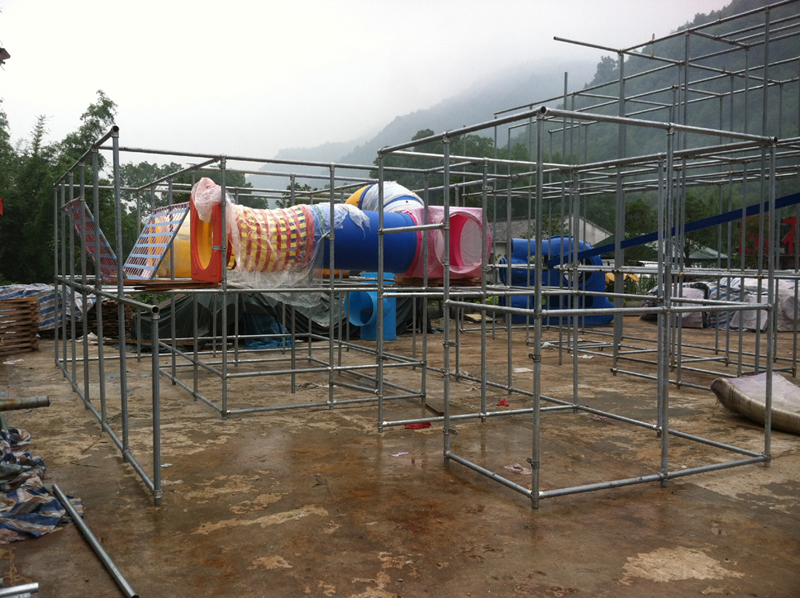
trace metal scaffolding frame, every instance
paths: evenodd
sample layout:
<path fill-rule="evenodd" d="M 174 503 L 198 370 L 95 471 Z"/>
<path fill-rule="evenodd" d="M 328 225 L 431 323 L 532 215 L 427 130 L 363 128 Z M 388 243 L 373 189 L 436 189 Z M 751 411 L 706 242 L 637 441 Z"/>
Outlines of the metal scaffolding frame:
<path fill-rule="evenodd" d="M 54 232 L 56 279 L 63 297 L 80 293 L 86 306 L 89 296 L 117 300 L 121 348 L 131 346 L 130 350 L 112 351 L 99 342 L 97 357 L 90 357 L 88 343 L 83 341 L 80 355 L 77 338 L 89 334 L 85 316 L 80 333 L 74 309 L 68 326 L 67 317 L 62 317 L 55 336 L 56 362 L 77 393 L 154 496 L 156 505 L 162 500 L 161 477 L 160 380 L 161 376 L 216 410 L 224 418 L 233 415 L 295 409 L 324 408 L 382 401 L 418 399 L 425 394 L 422 390 L 378 378 L 369 372 L 385 368 L 421 369 L 424 381 L 423 362 L 416 357 L 381 351 L 351 341 L 338 313 L 349 293 L 374 291 L 374 286 L 360 277 L 329 276 L 315 286 L 284 288 L 234 287 L 223 268 L 221 284 L 198 288 L 182 279 L 161 280 L 158 284 L 125 279 L 121 260 L 117 260 L 117 284 L 109 286 L 88 267 L 85 235 L 76 243 L 75 232 L 63 209 L 68 199 L 85 199 L 91 188 L 95 230 L 102 230 L 99 205 L 100 191 L 113 191 L 115 208 L 116 256 L 122 256 L 122 192 L 135 194 L 137 221 L 141 232 L 142 193 L 149 193 L 150 209 L 156 209 L 156 194 L 164 195 L 171 206 L 176 195 L 189 193 L 190 186 L 173 182 L 182 173 L 220 172 L 223 195 L 230 191 L 235 202 L 244 193 L 257 198 L 288 200 L 292 206 L 302 201 L 330 204 L 332 223 L 334 207 L 359 185 L 375 182 L 362 176 L 337 176 L 336 169 L 368 171 L 369 166 L 325 164 L 187 153 L 120 147 L 118 127 L 114 127 L 56 182 L 54 196 Z M 297 391 L 297 376 L 321 373 L 328 374 L 328 397 L 327 401 L 238 407 L 232 402 L 240 398 L 229 386 L 239 379 L 261 376 L 289 377 L 289 395 Z M 129 394 L 126 365 L 130 353 L 138 361 L 145 360 L 148 347 L 151 366 L 152 424 L 152 467 L 133 454 L 130 441 Z M 278 294 L 285 303 L 279 314 L 286 333 L 267 336 L 281 339 L 281 348 L 244 350 L 239 343 L 253 336 L 239 333 L 239 295 L 246 293 Z M 136 188 L 122 188 L 119 175 L 121 156 L 127 152 L 165 155 L 202 161 Z M 193 337 L 177 337 L 174 318 L 168 339 L 159 338 L 160 306 L 137 300 L 137 296 L 164 293 L 170 295 L 169 312 L 174 313 L 176 294 L 190 293 L 193 303 Z M 328 296 L 329 316 L 329 334 L 297 333 L 291 297 L 313 292 Z M 329 188 L 311 192 L 296 190 L 296 178 L 319 178 L 314 175 L 228 168 L 230 162 L 329 168 Z M 234 301 L 233 321 L 229 323 L 227 309 L 220 309 L 219 335 L 215 321 L 210 336 L 198 336 L 197 301 L 201 294 L 211 294 L 223 307 L 231 297 Z M 232 172 L 248 172 L 288 179 L 288 190 L 225 187 L 225 175 Z M 119 386 L 119 428 L 110 422 L 106 367 L 109 361 L 120 362 L 116 376 Z M 136 319 L 135 339 L 127 339 L 124 323 L 126 307 L 150 315 L 150 342 L 142 341 L 141 318 Z M 113 185 L 100 185 L 99 152 L 112 152 Z M 335 227 L 329 234 L 331 271 L 335 271 Z M 99 338 L 103 338 L 102 300 L 96 303 Z M 85 184 L 85 166 L 91 159 L 92 183 Z M 203 340 L 211 344 L 210 350 L 202 351 L 198 347 Z M 73 258 L 80 248 L 79 272 Z M 81 211 L 81 228 L 85 230 L 85 211 Z M 99 395 L 99 409 L 91 400 Z M 95 234 L 94 243 L 99 244 L 103 238 Z M 61 301 L 59 311 L 66 309 L 66 301 Z M 223 232 L 222 247 L 228 243 Z M 345 360 L 344 354 L 356 357 Z"/>
<path fill-rule="evenodd" d="M 674 478 L 747 464 L 770 462 L 770 374 L 781 369 L 797 375 L 797 316 L 792 356 L 776 355 L 776 281 L 793 281 L 797 301 L 800 255 L 794 254 L 794 268 L 778 267 L 776 188 L 800 187 L 800 137 L 783 138 L 786 98 L 799 77 L 772 78 L 769 71 L 797 69 L 800 57 L 769 62 L 770 48 L 800 35 L 798 0 L 788 0 L 627 48 L 616 49 L 580 44 L 618 54 L 619 79 L 569 93 L 566 76 L 563 96 L 497 112 L 493 120 L 385 148 L 378 153 L 376 181 L 360 174 L 371 166 L 268 159 L 121 147 L 116 126 L 98 141 L 54 185 L 54 266 L 62 297 L 77 294 L 117 300 L 121 348 L 126 348 L 125 307 L 150 315 L 150 356 L 137 328 L 134 356 L 151 363 L 152 427 L 152 468 L 131 450 L 126 367 L 129 351 L 103 348 L 102 300 L 97 302 L 98 356 L 90 357 L 86 341 L 79 352 L 76 314 L 61 317 L 55 336 L 56 364 L 160 504 L 162 497 L 161 470 L 160 381 L 162 376 L 223 416 L 294 409 L 331 409 L 340 405 L 377 405 L 377 431 L 408 424 L 442 422 L 445 457 L 527 496 L 535 509 L 543 498 Z M 170 204 L 190 188 L 174 181 L 179 174 L 219 172 L 223 194 L 289 200 L 290 204 L 323 202 L 333 207 L 360 185 L 387 180 L 394 171 L 417 174 L 426 182 L 418 192 L 427 207 L 433 192 L 443 195 L 444 220 L 441 224 L 419 223 L 402 231 L 437 231 L 443 243 L 443 279 L 412 286 L 388 285 L 384 279 L 384 223 L 383 190 L 380 184 L 377 281 L 335 276 L 335 229 L 330 233 L 330 275 L 321 285 L 298 288 L 237 288 L 223 266 L 220 285 L 201 289 L 179 280 L 157 287 L 125 283 L 120 260 L 115 285 L 104 284 L 87 262 L 86 240 L 80 238 L 80 262 L 76 263 L 76 236 L 62 205 L 91 193 L 96 227 L 100 229 L 100 192 L 113 193 L 115 253 L 123 257 L 122 224 L 126 191 L 134 196 L 139 227 L 147 194 L 151 210 L 160 194 Z M 541 415 L 550 411 L 599 415 L 657 432 L 661 446 L 661 468 L 646 476 L 542 490 Z M 750 371 L 768 373 L 767 414 L 763 451 L 752 451 L 669 427 L 670 386 L 702 387 L 691 376 L 741 375 Z M 373 347 L 351 341 L 341 326 L 329 326 L 328 334 L 296 333 L 296 308 L 281 309 L 281 348 L 243 351 L 238 326 L 238 296 L 243 293 L 278 293 L 284 298 L 314 291 L 329 297 L 329 322 L 338 321 L 338 297 L 361 291 L 377 291 L 377 339 Z M 588 198 L 612 197 L 616 215 L 614 264 L 589 267 L 576 251 L 545 264 L 541 250 L 529 256 L 527 287 L 512 286 L 512 263 L 497 264 L 487 250 L 487 233 L 498 221 L 498 202 L 505 205 L 506 222 L 510 225 L 513 206 L 521 206 L 537 241 L 552 235 L 553 216 L 577 243 Z M 755 267 L 734 263 L 732 223 L 718 225 L 718 256 L 725 245 L 729 251 L 712 269 L 691 268 L 670 248 L 686 244 L 685 193 L 692 189 L 717 188 L 721 213 L 741 193 L 743 218 L 750 196 L 757 195 L 759 231 L 772 243 L 767 252 L 760 243 Z M 510 480 L 457 452 L 453 422 L 525 416 L 532 422 L 530 488 Z M 657 417 L 654 423 L 595 408 L 580 399 L 579 355 L 604 355 L 612 360 L 612 373 L 651 378 L 657 383 Z M 470 203 L 483 207 L 481 286 L 461 287 L 449 279 L 450 207 Z M 261 376 L 288 378 L 290 395 L 295 393 L 298 375 L 327 373 L 328 398 L 324 401 L 242 407 L 233 387 L 239 379 Z M 628 196 L 646 193 L 656 195 L 659 258 L 656 266 L 629 266 L 625 259 L 625 201 Z M 717 330 L 714 345 L 689 347 L 682 342 L 682 314 L 700 309 L 722 314 L 758 309 L 766 326 L 758 326 L 753 343 L 744 343 L 744 331 Z M 714 298 L 698 301 L 682 296 L 682 280 L 708 275 L 718 281 L 756 277 L 765 288 L 766 299 L 753 303 Z M 384 297 L 425 297 L 427 308 L 413 312 L 413 345 L 409 355 L 388 350 L 384 342 Z M 134 189 L 123 189 L 120 176 L 121 155 L 162 155 L 196 163 Z M 506 131 L 509 157 L 515 130 L 528 136 L 529 161 L 468 155 L 451 146 L 454 139 L 477 132 L 497 136 Z M 172 313 L 178 292 L 192 295 L 194 336 L 159 338 L 160 307 L 141 298 L 152 292 L 169 293 Z M 670 469 L 670 436 L 691 440 L 738 454 L 737 459 L 678 470 Z M 542 346 L 547 341 L 557 347 L 559 366 L 572 357 L 573 396 L 549 396 L 541 378 Z M 465 309 L 481 312 L 481 372 L 475 375 L 462 371 L 460 337 Z M 219 336 L 215 322 L 207 338 L 197 334 L 197 299 L 208 293 L 224 306 L 234 299 L 233 323 L 222 308 Z M 433 417 L 408 418 L 408 400 L 425 404 L 430 397 L 429 374 L 442 377 L 443 412 Z M 443 320 L 442 367 L 431 362 L 427 301 L 442 302 Z M 451 412 L 452 384 L 480 382 L 480 403 L 464 414 Z M 658 336 L 653 342 L 624 334 L 624 316 L 647 313 L 656 316 Z M 258 189 L 226 187 L 226 173 L 263 174 L 290 184 Z M 506 380 L 491 379 L 487 372 L 487 347 L 497 345 L 506 334 Z M 596 271 L 616 273 L 614 292 L 590 293 L 580 287 L 580 277 Z M 624 292 L 625 273 L 653 276 L 659 283 L 656 297 Z M 752 133 L 749 116 L 740 131 L 734 129 L 737 103 L 749 110 L 760 91 L 762 114 L 760 133 Z M 662 137 L 656 151 L 630 152 L 627 146 L 633 132 L 650 128 Z M 718 102 L 721 117 L 717 129 L 692 125 L 691 116 L 705 102 Z M 532 351 L 532 376 L 515 378 L 515 332 Z M 486 403 L 489 389 L 501 391 L 524 402 L 521 408 L 491 410 Z M 615 315 L 613 333 L 586 328 L 584 318 L 598 312 Z M 617 156 L 590 156 L 597 139 L 610 132 L 617 137 Z M 744 56 L 745 69 L 721 70 L 705 63 L 718 55 Z M 431 168 L 396 168 L 384 163 L 393 155 L 428 159 Z M 656 55 L 658 44 L 684 38 L 683 60 Z M 106 367 L 118 361 L 119 403 L 108 397 Z M 674 69 L 676 85 L 647 90 L 646 79 Z M 612 309 L 595 310 L 580 307 L 580 298 L 603 296 L 615 301 Z M 691 38 L 711 39 L 722 49 L 703 55 L 692 55 Z M 532 294 L 534 309 L 498 305 L 498 298 Z M 111 185 L 101 185 L 100 152 L 112 153 Z M 541 271 L 559 269 L 567 283 L 544 288 Z M 329 188 L 311 192 L 297 189 L 298 178 L 322 180 Z M 396 368 L 416 372 L 418 380 L 401 384 L 388 375 Z M 770 94 L 778 96 L 777 131 L 769 129 Z M 657 67 L 625 74 L 632 59 L 657 62 Z M 434 141 L 443 143 L 444 154 L 409 151 Z M 763 49 L 763 64 L 752 64 L 751 49 Z M 327 169 L 327 176 L 300 173 L 306 167 Z M 428 234 L 423 234 L 422 260 L 428 264 Z M 554 161 L 554 139 L 561 144 L 561 160 Z M 543 303 L 550 296 L 558 297 L 558 310 Z M 644 89 L 626 96 L 628 82 Z M 525 325 L 512 325 L 513 315 L 525 317 Z M 629 305 L 644 299 L 653 299 L 653 306 Z M 432 176 L 442 177 L 442 186 L 430 186 Z M 507 269 L 507 284 L 499 280 L 500 268 Z M 227 245 L 224 209 L 222 248 Z M 86 183 L 85 167 L 91 165 L 91 183 Z M 763 15 L 761 24 L 741 23 Z M 201 341 L 210 342 L 211 350 L 200 351 Z M 730 85 L 724 92 L 716 89 L 722 80 Z"/>
<path fill-rule="evenodd" d="M 769 89 L 779 89 L 778 134 L 784 124 L 783 88 L 797 81 L 798 55 L 770 64 L 769 49 L 778 41 L 797 38 L 800 21 L 796 2 L 786 1 L 629 48 L 618 50 L 620 78 L 567 95 L 565 79 L 564 106 L 571 98 L 572 110 L 537 107 L 538 102 L 497 113 L 492 121 L 389 147 L 378 152 L 381 160 L 390 155 L 425 157 L 442 163 L 445 212 L 452 196 L 466 198 L 471 187 L 480 189 L 471 195 L 487 210 L 487 193 L 492 193 L 496 212 L 497 185 L 506 180 L 506 205 L 528 202 L 528 226 L 535 226 L 535 239 L 547 238 L 541 224 L 555 199 L 561 204 L 561 218 L 574 240 L 580 238 L 581 199 L 594 195 L 612 194 L 617 197 L 614 266 L 587 266 L 575 258 L 565 262 L 563 252 L 557 268 L 573 279 L 572 288 L 543 289 L 540 275 L 534 279 L 534 310 L 486 304 L 487 298 L 515 294 L 516 288 L 492 286 L 483 276 L 479 304 L 483 353 L 481 378 L 463 376 L 458 365 L 460 344 L 450 340 L 450 314 L 475 305 L 451 297 L 446 272 L 442 292 L 445 309 L 444 367 L 444 416 L 380 423 L 384 426 L 422 421 L 443 422 L 445 462 L 453 460 L 529 497 L 534 508 L 543 498 L 652 481 L 666 483 L 668 479 L 756 462 L 770 463 L 771 420 L 766 421 L 763 452 L 751 451 L 669 428 L 669 385 L 708 388 L 682 379 L 683 374 L 731 376 L 767 372 L 767 412 L 771 404 L 771 373 L 782 370 L 797 376 L 797 313 L 795 317 L 792 356 L 776 355 L 776 284 L 780 279 L 793 282 L 796 302 L 800 260 L 795 254 L 793 269 L 778 269 L 776 184 L 800 182 L 799 138 L 780 139 L 767 128 Z M 593 413 L 656 431 L 661 439 L 661 468 L 650 475 L 550 490 L 540 489 L 540 414 L 551 410 Z M 761 237 L 770 239 L 767 252 L 760 242 L 757 267 L 746 268 L 744 252 L 740 269 L 731 261 L 731 225 L 727 224 L 727 265 L 719 261 L 715 269 L 685 267 L 682 253 L 665 252 L 667 236 L 681 248 L 685 242 L 685 196 L 688 188 L 742 186 L 742 218 L 747 207 L 747 183 L 760 183 L 758 219 Z M 452 434 L 450 421 L 532 413 L 531 487 L 523 486 L 451 450 Z M 613 361 L 612 372 L 654 379 L 657 383 L 658 421 L 648 423 L 581 404 L 577 386 L 579 354 L 608 355 Z M 594 271 L 654 275 L 660 284 L 654 307 L 626 307 L 623 301 L 647 298 L 624 293 L 623 276 L 616 276 L 614 293 L 592 293 L 614 299 L 615 322 L 613 335 L 581 327 L 581 317 L 600 312 L 575 308 L 580 274 Z M 761 320 L 756 326 L 754 351 L 744 351 L 740 326 L 738 349 L 732 348 L 731 329 L 716 330 L 714 347 L 688 347 L 713 354 L 684 354 L 681 314 L 699 310 L 726 314 L 755 309 L 764 314 L 763 342 Z M 623 247 L 625 195 L 655 190 L 658 204 L 658 263 L 656 267 L 626 266 Z M 480 158 L 450 152 L 451 139 L 472 133 L 494 131 L 495 148 L 499 127 L 507 127 L 509 156 L 513 129 L 525 127 L 536 145 L 530 162 Z M 544 320 L 558 316 L 559 364 L 565 347 L 573 356 L 573 397 L 567 400 L 545 395 L 540 381 Z M 759 282 L 758 304 L 716 299 L 694 300 L 682 296 L 680 282 L 698 276 L 716 277 L 717 281 L 755 277 Z M 679 470 L 669 470 L 669 436 L 686 438 L 745 456 L 736 460 Z M 506 315 L 508 380 L 506 384 L 486 380 L 486 313 Z M 523 327 L 528 341 L 531 325 L 511 326 L 511 315 L 525 316 L 533 325 L 533 392 L 513 382 L 513 329 Z M 572 150 L 575 134 L 589 147 L 592 126 L 612 124 L 618 128 L 618 155 L 612 159 L 579 161 Z M 694 126 L 688 121 L 689 106 L 716 98 L 722 104 L 727 97 L 731 103 L 730 126 L 716 129 Z M 733 100 L 741 94 L 747 107 L 749 96 L 760 87 L 763 94 L 761 135 L 744 131 L 733 128 Z M 450 381 L 464 377 L 482 383 L 480 412 L 450 415 Z M 624 336 L 623 316 L 650 312 L 658 317 L 658 336 L 654 349 L 630 343 L 643 340 Z M 763 46 L 764 64 L 729 73 L 697 63 L 710 57 L 737 51 L 747 54 L 756 46 Z M 625 97 L 625 82 L 669 68 L 678 70 L 679 86 Z M 662 152 L 631 156 L 625 150 L 629 130 L 652 127 L 666 133 Z M 532 399 L 532 407 L 495 413 L 486 410 L 487 384 Z M 686 48 L 684 60 L 672 60 L 633 50 L 684 35 Z M 693 58 L 688 47 L 692 35 L 711 38 L 733 48 Z M 665 66 L 625 77 L 625 56 L 667 62 Z M 753 75 L 753 70 L 763 70 L 789 64 L 795 69 L 790 77 L 778 80 Z M 705 92 L 701 85 L 729 76 L 732 88 L 729 94 Z M 574 158 L 569 164 L 552 163 L 553 134 L 561 134 L 562 155 Z M 543 309 L 543 298 L 550 294 L 568 298 L 571 304 L 557 310 Z M 444 143 L 444 155 L 408 151 L 435 140 Z M 656 375 L 619 367 L 621 360 L 656 366 Z M 484 165 L 482 181 L 459 170 L 462 165 Z M 513 166 L 528 170 L 516 175 L 498 177 L 497 166 Z M 763 14 L 763 25 L 742 28 L 740 19 Z M 672 102 L 655 102 L 639 99 L 672 90 Z M 547 267 L 539 252 L 529 256 L 535 274 Z M 491 265 L 484 254 L 484 269 L 490 274 L 512 265 Z M 770 15 L 785 6 L 795 11 L 771 22 Z M 716 72 L 715 76 L 692 81 L 691 71 Z M 512 189 L 510 181 L 530 178 L 536 183 Z M 617 87 L 617 96 L 595 93 L 608 85 Z M 718 371 L 693 366 L 699 362 L 723 365 Z M 575 109 L 576 99 L 603 99 Z M 656 362 L 632 356 L 642 353 L 657 353 Z M 721 224 L 718 228 L 718 257 L 724 230 Z M 733 88 L 734 79 L 744 79 L 742 90 Z M 740 28 L 720 34 L 719 29 L 728 25 Z M 606 106 L 619 109 L 615 115 L 602 112 Z M 551 149 L 549 156 L 543 151 L 547 134 Z M 571 317 L 575 325 L 562 325 L 563 317 Z M 633 104 L 648 104 L 645 109 L 629 110 Z M 552 174 L 561 175 L 561 182 L 552 183 Z M 781 24 L 777 37 L 770 26 Z M 759 79 L 761 86 L 750 86 L 751 79 Z M 456 336 L 463 329 L 458 322 L 454 329 Z M 600 334 L 600 340 L 579 339 Z M 713 37 L 703 31 L 714 27 Z M 445 226 L 445 247 L 450 244 Z M 488 164 L 496 165 L 490 176 Z M 505 210 L 510 224 L 511 208 Z"/>

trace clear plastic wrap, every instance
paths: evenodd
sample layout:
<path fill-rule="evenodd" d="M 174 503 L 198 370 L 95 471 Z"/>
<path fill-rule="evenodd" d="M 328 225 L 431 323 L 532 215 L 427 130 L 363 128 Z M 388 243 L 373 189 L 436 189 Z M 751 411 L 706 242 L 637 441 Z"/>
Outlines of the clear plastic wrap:
<path fill-rule="evenodd" d="M 261 210 L 235 204 L 226 196 L 226 231 L 235 261 L 235 268 L 227 274 L 229 282 L 238 286 L 261 289 L 276 289 L 269 294 L 288 304 L 310 307 L 319 303 L 321 294 L 280 292 L 280 289 L 319 286 L 320 278 L 315 276 L 314 271 L 321 269 L 323 241 L 330 231 L 330 204 L 306 205 L 302 204 L 283 209 Z M 198 216 L 203 222 L 210 222 L 214 206 L 221 202 L 221 188 L 208 178 L 203 178 L 195 184 L 192 192 Z M 354 205 L 335 204 L 334 209 L 334 229 L 342 229 L 347 218 L 363 230 L 370 226 L 369 218 Z"/>
<path fill-rule="evenodd" d="M 405 187 L 393 181 L 383 182 L 384 210 L 390 212 L 395 212 L 408 211 L 412 208 L 422 207 L 424 203 L 420 197 Z M 361 198 L 359 207 L 363 210 L 368 211 L 378 211 L 379 201 L 379 189 L 377 184 L 373 184 L 365 189 Z"/>
<path fill-rule="evenodd" d="M 312 206 L 300 205 L 285 209 L 261 210 L 229 203 L 227 228 L 235 259 L 235 277 L 228 277 L 249 288 L 271 288 L 282 289 L 315 285 L 313 270 L 320 257 L 319 246 L 315 238 L 315 221 L 312 211 Z M 283 293 L 280 300 L 292 304 L 309 306 L 318 303 L 320 297 L 305 294 Z"/>
<path fill-rule="evenodd" d="M 370 227 L 369 219 L 363 211 L 354 205 L 346 204 L 334 204 L 334 229 L 343 229 L 345 219 L 349 215 L 352 221 L 363 230 Z M 330 204 L 315 204 L 313 207 L 318 215 L 320 221 L 323 225 L 320 232 L 316 235 L 318 238 L 327 235 L 330 231 Z"/>
<path fill-rule="evenodd" d="M 789 332 L 794 330 L 796 314 L 800 314 L 800 301 L 795 301 L 794 287 L 795 283 L 788 280 L 776 280 L 775 295 L 776 308 L 774 315 L 778 332 Z M 734 311 L 729 324 L 732 329 L 744 328 L 747 330 L 766 329 L 767 323 L 767 314 L 762 310 Z M 754 278 L 745 278 L 743 295 L 745 303 L 766 303 L 768 298 L 767 282 L 762 280 L 759 293 L 759 281 Z M 741 278 L 731 279 L 730 287 L 738 290 L 741 289 Z"/>
<path fill-rule="evenodd" d="M 221 203 L 221 187 L 215 183 L 209 177 L 202 177 L 192 188 L 191 195 L 200 220 L 207 223 L 211 221 L 211 216 L 214 205 Z"/>

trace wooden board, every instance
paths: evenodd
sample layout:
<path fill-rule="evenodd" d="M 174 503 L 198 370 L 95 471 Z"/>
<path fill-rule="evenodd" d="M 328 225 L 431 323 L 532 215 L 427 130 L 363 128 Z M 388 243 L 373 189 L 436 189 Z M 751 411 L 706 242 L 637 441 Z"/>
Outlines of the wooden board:
<path fill-rule="evenodd" d="M 104 338 L 117 338 L 120 336 L 119 327 L 119 315 L 118 302 L 111 300 L 107 300 L 103 302 L 102 310 L 103 316 L 103 334 Z M 98 335 L 97 310 L 97 305 L 86 313 L 88 332 Z M 126 331 L 130 331 L 132 326 L 133 316 L 133 310 L 128 306 L 124 306 L 124 327 Z M 78 334 L 82 334 L 82 323 L 76 323 Z M 71 323 L 68 319 L 68 335 L 70 334 L 69 325 Z"/>
<path fill-rule="evenodd" d="M 454 279 L 450 278 L 450 287 L 481 287 L 481 278 L 459 279 Z M 402 286 L 410 286 L 423 287 L 423 278 L 396 276 L 394 279 L 395 284 Z M 434 279 L 430 278 L 428 281 L 428 287 L 443 287 L 443 279 Z"/>
<path fill-rule="evenodd" d="M 16 353 L 38 350 L 38 339 L 37 335 L 39 323 L 38 312 L 38 302 L 36 298 L 0 300 L 0 355 L 4 356 Z"/>

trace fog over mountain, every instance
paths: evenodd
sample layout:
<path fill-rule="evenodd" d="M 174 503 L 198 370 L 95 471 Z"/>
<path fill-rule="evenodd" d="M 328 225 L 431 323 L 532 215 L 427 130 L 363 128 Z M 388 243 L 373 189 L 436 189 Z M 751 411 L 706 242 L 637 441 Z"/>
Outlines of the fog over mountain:
<path fill-rule="evenodd" d="M 419 130 L 427 128 L 440 132 L 493 119 L 495 112 L 527 104 L 555 98 L 551 105 L 560 104 L 564 89 L 564 73 L 568 72 L 568 86 L 570 91 L 584 86 L 594 75 L 597 62 L 587 62 L 538 65 L 532 62 L 498 71 L 492 78 L 479 81 L 467 91 L 444 100 L 433 106 L 397 117 L 373 136 L 348 141 L 332 142 L 309 148 L 288 148 L 280 150 L 274 158 L 280 159 L 372 165 L 379 148 L 411 139 Z M 306 172 L 327 175 L 327 169 L 304 167 L 271 165 L 262 170 Z M 255 187 L 275 187 L 275 179 L 271 177 L 252 176 L 248 178 Z M 322 187 L 326 181 L 309 179 L 297 180 L 301 183 L 306 183 L 314 187 Z M 502 132 L 501 140 L 506 137 Z"/>

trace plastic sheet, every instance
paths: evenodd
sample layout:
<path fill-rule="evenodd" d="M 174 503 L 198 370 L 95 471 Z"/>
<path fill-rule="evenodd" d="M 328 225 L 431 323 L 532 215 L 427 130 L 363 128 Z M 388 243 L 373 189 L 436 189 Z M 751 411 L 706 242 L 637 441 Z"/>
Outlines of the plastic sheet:
<path fill-rule="evenodd" d="M 366 233 L 366 228 L 370 227 L 369 217 L 360 209 L 353 204 L 334 204 L 334 229 L 337 230 L 344 228 L 347 217 Z M 315 235 L 317 239 L 326 236 L 330 231 L 330 204 L 316 204 L 311 207 L 314 211 L 316 217 L 315 221 L 320 223 L 316 229 Z"/>
<path fill-rule="evenodd" d="M 318 260 L 319 246 L 315 239 L 316 225 L 319 221 L 313 206 L 299 205 L 285 209 L 261 210 L 235 204 L 226 196 L 225 209 L 227 239 L 233 254 L 235 276 L 232 271 L 228 278 L 232 283 L 243 287 L 280 290 L 300 286 L 312 286 L 314 282 L 313 271 Z M 221 203 L 221 188 L 210 179 L 205 177 L 195 184 L 192 191 L 192 199 L 200 222 L 211 223 L 214 208 Z M 312 306 L 320 302 L 317 294 L 281 293 L 281 300 L 296 305 Z M 202 230 L 192 231 L 192 246 L 210 246 L 210 240 L 199 235 L 211 236 L 210 227 L 197 227 Z"/>
<path fill-rule="evenodd" d="M 393 181 L 387 181 L 383 183 L 384 206 L 384 212 L 406 212 L 413 208 L 421 207 L 425 204 L 419 196 L 405 187 Z M 378 211 L 379 205 L 379 188 L 376 183 L 357 190 L 347 201 L 348 204 L 356 206 L 365 211 Z"/>
<path fill-rule="evenodd" d="M 778 280 L 776 284 L 775 292 L 776 308 L 774 314 L 779 332 L 789 332 L 794 330 L 796 319 L 800 319 L 800 291 L 798 291 L 798 301 L 795 300 L 795 282 L 787 280 Z M 743 328 L 747 330 L 766 329 L 767 321 L 767 314 L 762 310 L 751 310 L 734 312 L 729 321 L 729 326 L 734 329 Z M 758 280 L 753 278 L 745 278 L 743 295 L 745 303 L 766 303 L 768 298 L 768 292 L 766 280 L 761 282 L 760 294 Z M 729 287 L 739 290 L 741 286 L 741 278 L 733 278 Z"/>
<path fill-rule="evenodd" d="M 321 279 L 313 273 L 322 267 L 323 250 L 331 231 L 331 204 L 306 205 L 302 204 L 283 209 L 261 210 L 235 204 L 226 196 L 225 210 L 227 238 L 236 264 L 228 276 L 230 282 L 238 286 L 263 289 L 275 289 L 275 297 L 288 304 L 309 307 L 320 303 L 321 293 L 293 293 L 280 290 L 301 286 L 305 287 L 318 286 Z M 347 234 L 340 239 L 337 246 L 342 248 L 341 256 L 368 256 L 372 254 L 356 247 L 370 236 L 377 236 L 377 227 L 372 225 L 369 216 L 353 205 L 335 204 L 333 208 L 333 229 Z M 222 197 L 221 188 L 208 178 L 203 178 L 194 185 L 192 197 L 199 222 L 209 223 L 218 216 L 213 216 L 216 206 L 220 205 Z M 193 237 L 192 244 L 209 250 L 212 227 L 202 226 Z"/>
<path fill-rule="evenodd" d="M 191 194 L 199 219 L 208 224 L 211 220 L 211 215 L 214 204 L 221 204 L 221 187 L 215 183 L 209 177 L 203 177 L 193 186 Z"/>

